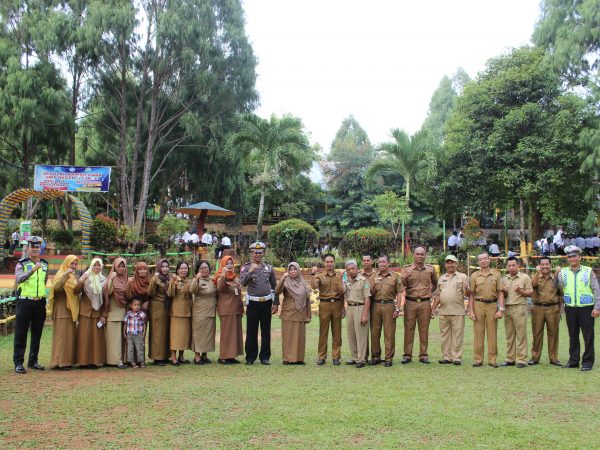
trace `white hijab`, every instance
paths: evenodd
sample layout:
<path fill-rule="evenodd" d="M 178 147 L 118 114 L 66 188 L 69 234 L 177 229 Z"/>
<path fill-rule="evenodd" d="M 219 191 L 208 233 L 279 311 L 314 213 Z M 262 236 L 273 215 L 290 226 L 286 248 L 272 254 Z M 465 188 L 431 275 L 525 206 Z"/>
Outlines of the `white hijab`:
<path fill-rule="evenodd" d="M 101 268 L 103 267 L 103 262 L 101 258 L 94 258 L 91 262 L 89 267 L 86 273 L 89 275 L 84 284 L 84 290 L 91 302 L 94 311 L 99 311 L 103 304 L 103 299 L 102 290 L 103 286 L 106 281 L 106 277 L 101 273 L 95 274 L 92 269 L 96 263 L 99 263 Z"/>

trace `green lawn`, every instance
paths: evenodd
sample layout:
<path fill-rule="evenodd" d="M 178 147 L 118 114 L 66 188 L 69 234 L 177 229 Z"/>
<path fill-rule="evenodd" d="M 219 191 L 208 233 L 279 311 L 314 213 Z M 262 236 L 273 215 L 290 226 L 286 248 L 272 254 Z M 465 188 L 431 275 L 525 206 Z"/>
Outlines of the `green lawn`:
<path fill-rule="evenodd" d="M 471 322 L 467 327 L 465 365 L 458 367 L 437 365 L 440 354 L 437 319 L 432 320 L 430 352 L 433 363 L 429 366 L 414 362 L 404 367 L 398 363 L 391 368 L 380 366 L 359 369 L 349 366 L 315 366 L 318 317 L 309 327 L 306 367 L 281 365 L 279 334 L 274 330 L 272 367 L 208 365 L 138 369 L 29 373 L 24 376 L 14 374 L 12 364 L 12 335 L 0 339 L 0 448 L 21 447 L 223 447 L 398 447 L 557 447 L 588 448 L 599 447 L 598 427 L 600 423 L 600 366 L 588 373 L 549 366 L 545 354 L 542 365 L 523 369 L 509 368 L 471 367 Z M 41 364 L 48 364 L 51 344 L 51 327 L 46 327 L 42 344 Z M 567 361 L 567 332 L 562 320 L 560 361 Z M 502 322 L 499 328 L 500 362 L 504 354 L 504 332 Z M 402 324 L 399 320 L 397 337 L 398 353 L 402 354 Z M 280 319 L 274 319 L 274 328 L 279 329 Z M 349 348 L 344 344 L 344 360 Z"/>

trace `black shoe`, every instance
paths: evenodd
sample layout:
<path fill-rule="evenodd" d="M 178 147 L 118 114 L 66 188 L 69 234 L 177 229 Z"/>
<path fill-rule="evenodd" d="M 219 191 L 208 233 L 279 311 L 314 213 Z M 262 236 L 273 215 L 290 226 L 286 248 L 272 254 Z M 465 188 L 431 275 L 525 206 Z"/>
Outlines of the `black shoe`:
<path fill-rule="evenodd" d="M 171 365 L 176 366 L 180 366 L 181 364 L 179 360 L 173 361 L 174 360 L 170 360 Z"/>
<path fill-rule="evenodd" d="M 20 365 L 15 366 L 15 372 L 19 374 L 25 374 L 28 372 L 22 364 L 18 364 Z"/>
<path fill-rule="evenodd" d="M 579 366 L 579 364 L 569 363 L 566 364 L 561 367 L 566 368 L 578 368 Z"/>
<path fill-rule="evenodd" d="M 401 360 L 401 364 L 407 364 L 411 362 L 412 360 L 411 358 L 407 357 L 403 357 L 402 362 Z"/>
<path fill-rule="evenodd" d="M 482 367 L 483 363 L 481 362 L 475 362 L 477 363 L 473 363 L 472 366 L 475 367 Z"/>
<path fill-rule="evenodd" d="M 100 368 L 101 366 L 94 365 L 90 365 L 87 367 L 91 370 L 96 370 Z"/>
<path fill-rule="evenodd" d="M 444 359 L 438 361 L 439 364 L 452 364 L 452 361 Z"/>
<path fill-rule="evenodd" d="M 384 363 L 384 367 L 392 367 L 393 364 L 392 361 L 385 361 Z"/>
<path fill-rule="evenodd" d="M 354 364 L 356 368 L 361 368 L 365 367 L 366 364 L 363 362 L 358 362 Z"/>
<path fill-rule="evenodd" d="M 529 360 L 527 364 L 531 366 L 532 365 L 538 365 L 539 363 L 540 362 L 532 359 L 530 360 Z"/>
<path fill-rule="evenodd" d="M 261 364 L 264 365 L 270 365 L 270 364 L 269 360 L 265 359 L 263 359 L 262 361 L 261 359 Z"/>
<path fill-rule="evenodd" d="M 195 360 L 194 358 L 194 364 L 197 365 L 202 365 L 207 364 L 202 359 L 198 360 Z"/>
<path fill-rule="evenodd" d="M 557 361 L 551 361 L 550 364 L 553 365 L 561 367 L 562 365 L 559 360 L 555 360 Z"/>
<path fill-rule="evenodd" d="M 501 363 L 500 366 L 503 367 L 515 366 L 515 362 L 505 361 Z"/>
<path fill-rule="evenodd" d="M 333 362 L 332 360 L 333 365 L 338 366 L 340 365 L 340 360 L 338 359 L 333 359 Z"/>
<path fill-rule="evenodd" d="M 374 358 L 370 360 L 370 365 L 374 366 L 380 364 L 381 364 L 382 360 L 378 358 Z"/>
<path fill-rule="evenodd" d="M 156 366 L 165 366 L 167 365 L 167 361 L 165 360 L 154 360 L 153 364 Z"/>
<path fill-rule="evenodd" d="M 356 361 L 352 360 L 348 361 L 347 360 L 346 365 L 356 365 L 357 363 Z"/>
<path fill-rule="evenodd" d="M 462 365 L 462 361 L 458 360 L 454 361 L 453 360 L 453 365 L 458 366 Z"/>
<path fill-rule="evenodd" d="M 124 364 L 122 363 L 118 365 L 117 364 L 117 368 L 121 369 L 125 369 L 128 367 Z"/>
<path fill-rule="evenodd" d="M 38 370 L 42 371 L 45 370 L 45 367 L 40 365 L 38 362 L 37 362 L 32 365 L 28 365 L 28 368 L 31 369 Z"/>
<path fill-rule="evenodd" d="M 581 369 L 581 371 L 591 371 L 592 369 L 592 367 L 588 366 L 582 366 Z"/>
<path fill-rule="evenodd" d="M 283 361 L 283 363 L 282 361 L 283 365 L 287 365 L 294 364 L 287 361 Z"/>
<path fill-rule="evenodd" d="M 418 360 L 420 361 L 418 362 L 425 364 L 430 364 L 430 362 L 428 358 L 422 358 Z"/>
<path fill-rule="evenodd" d="M 201 359 L 205 364 L 209 364 L 213 362 L 207 357 L 201 357 Z"/>
<path fill-rule="evenodd" d="M 227 361 L 230 361 L 231 364 L 241 364 L 241 362 L 234 358 L 232 358 Z"/>
<path fill-rule="evenodd" d="M 305 362 L 303 361 L 299 361 L 292 364 L 299 365 L 305 365 Z"/>
<path fill-rule="evenodd" d="M 254 361 L 251 361 L 247 360 L 246 363 L 246 365 L 253 365 L 254 363 Z M 220 359 L 219 361 L 221 361 Z"/>
<path fill-rule="evenodd" d="M 500 366 L 496 363 L 489 363 L 489 366 L 493 368 L 497 368 Z"/>
<path fill-rule="evenodd" d="M 524 363 L 517 363 L 516 366 L 516 368 L 525 368 L 528 366 Z"/>
<path fill-rule="evenodd" d="M 320 359 L 317 361 L 317 365 L 323 365 L 325 364 L 325 360 L 324 359 Z"/>
<path fill-rule="evenodd" d="M 190 361 L 186 359 L 178 359 L 178 361 L 182 364 L 190 364 Z"/>
<path fill-rule="evenodd" d="M 71 371 L 72 369 L 72 367 L 70 366 L 62 366 L 57 367 L 57 370 L 62 371 Z"/>

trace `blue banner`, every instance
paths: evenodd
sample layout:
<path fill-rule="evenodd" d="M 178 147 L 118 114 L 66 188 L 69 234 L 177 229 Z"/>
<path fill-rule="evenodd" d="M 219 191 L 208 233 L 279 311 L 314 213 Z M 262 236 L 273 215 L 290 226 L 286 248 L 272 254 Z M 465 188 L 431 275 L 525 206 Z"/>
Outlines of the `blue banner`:
<path fill-rule="evenodd" d="M 72 166 L 57 166 L 35 165 L 34 188 L 37 191 L 52 190 L 57 190 L 75 192 L 108 192 L 110 183 L 111 167 L 106 167 L 92 166 L 88 167 Z"/>

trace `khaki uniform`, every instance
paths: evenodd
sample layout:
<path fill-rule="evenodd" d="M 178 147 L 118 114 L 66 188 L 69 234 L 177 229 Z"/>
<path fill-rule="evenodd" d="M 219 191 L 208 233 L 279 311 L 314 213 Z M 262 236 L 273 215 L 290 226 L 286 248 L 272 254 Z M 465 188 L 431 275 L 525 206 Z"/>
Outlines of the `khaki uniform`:
<path fill-rule="evenodd" d="M 524 291 L 533 291 L 531 279 L 528 275 L 519 272 L 513 277 L 508 274 L 503 277 L 502 282 L 506 293 L 505 302 L 505 316 L 504 321 L 507 343 L 507 354 L 506 361 L 527 364 L 527 298 L 513 290 L 519 285 Z"/>
<path fill-rule="evenodd" d="M 431 318 L 431 299 L 433 291 L 436 289 L 438 279 L 437 274 L 433 266 L 426 264 L 420 268 L 412 264 L 405 267 L 402 276 L 402 282 L 406 291 L 406 302 L 404 308 L 404 357 L 408 358 L 412 358 L 412 352 L 416 325 L 418 322 L 420 347 L 419 359 L 423 359 L 428 357 L 427 351 L 428 345 L 428 331 Z"/>
<path fill-rule="evenodd" d="M 453 275 L 445 274 L 440 277 L 436 294 L 440 301 L 439 316 L 438 314 L 441 337 L 442 355 L 442 360 L 453 361 L 462 361 L 462 356 L 464 340 L 464 321 L 465 312 L 464 299 L 465 293 L 468 289 L 468 278 L 466 274 L 456 271 Z"/>
<path fill-rule="evenodd" d="M 532 350 L 532 360 L 539 362 L 543 346 L 543 342 L 544 326 L 546 326 L 548 345 L 548 351 L 550 362 L 558 361 L 559 328 L 560 316 L 560 308 L 559 301 L 562 296 L 562 284 L 552 271 L 546 277 L 539 273 L 535 273 L 531 279 L 534 291 L 533 298 L 533 305 L 531 318 L 533 339 Z"/>
<path fill-rule="evenodd" d="M 369 330 L 368 323 L 363 326 L 361 323 L 361 318 L 365 308 L 364 303 L 371 296 L 369 280 L 360 274 L 353 280 L 348 276 L 344 287 L 345 291 L 345 298 L 348 305 L 346 317 L 349 346 L 352 360 L 358 363 L 366 363 Z"/>
<path fill-rule="evenodd" d="M 497 310 L 497 303 L 499 294 L 502 289 L 501 275 L 499 271 L 491 270 L 484 274 L 479 270 L 470 275 L 469 289 L 475 300 L 473 306 L 476 319 L 474 323 L 473 350 L 473 362 L 477 364 L 482 363 L 483 359 L 485 337 L 487 332 L 488 358 L 488 364 L 496 364 L 497 354 L 497 320 L 495 317 Z"/>
<path fill-rule="evenodd" d="M 397 295 L 404 291 L 401 276 L 394 272 L 389 271 L 384 275 L 380 272 L 374 274 L 371 279 L 371 293 L 373 298 L 371 304 L 371 337 L 372 355 L 373 359 L 381 359 L 381 347 L 380 343 L 382 324 L 383 324 L 385 352 L 385 361 L 392 361 L 395 353 L 395 343 L 396 321 L 393 317 Z"/>
<path fill-rule="evenodd" d="M 311 288 L 319 290 L 319 319 L 320 323 L 318 349 L 318 358 L 325 360 L 327 357 L 327 344 L 330 325 L 332 333 L 332 355 L 334 360 L 339 360 L 341 356 L 342 337 L 341 333 L 343 300 L 344 290 L 342 282 L 342 277 L 334 271 L 331 275 L 325 271 L 314 275 L 311 281 Z"/>

